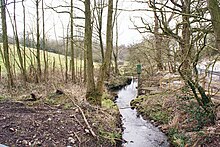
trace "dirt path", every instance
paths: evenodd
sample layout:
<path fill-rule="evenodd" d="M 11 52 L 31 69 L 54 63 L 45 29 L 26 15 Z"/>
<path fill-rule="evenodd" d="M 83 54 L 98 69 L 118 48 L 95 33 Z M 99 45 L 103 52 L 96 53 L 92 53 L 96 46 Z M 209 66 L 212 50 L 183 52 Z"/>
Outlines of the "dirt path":
<path fill-rule="evenodd" d="M 95 147 L 100 144 L 104 146 L 112 146 L 110 141 L 108 139 L 104 139 L 100 137 L 94 138 L 89 131 L 81 114 L 78 108 L 65 109 L 61 109 L 53 106 L 45 105 L 40 105 L 32 107 L 27 106 L 22 102 L 17 102 L 5 101 L 0 103 L 0 144 L 4 144 L 10 146 L 60 146 L 60 147 L 69 145 L 74 146 L 86 146 Z M 98 134 L 96 125 L 89 121 L 96 133 Z"/>

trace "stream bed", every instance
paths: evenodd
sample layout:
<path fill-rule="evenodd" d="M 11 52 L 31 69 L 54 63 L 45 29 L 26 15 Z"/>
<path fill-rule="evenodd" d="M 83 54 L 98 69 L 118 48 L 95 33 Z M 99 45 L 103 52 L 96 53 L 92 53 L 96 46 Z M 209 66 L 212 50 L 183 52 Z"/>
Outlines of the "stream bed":
<path fill-rule="evenodd" d="M 118 97 L 116 101 L 116 103 L 119 107 L 120 113 L 122 116 L 122 125 L 124 129 L 123 132 L 122 137 L 124 141 L 125 139 L 125 143 L 122 144 L 122 146 L 129 147 L 169 147 L 169 142 L 168 144 L 167 138 L 164 133 L 163 133 L 157 128 L 153 126 L 150 122 L 145 120 L 140 116 L 138 116 L 136 109 L 132 110 L 130 107 L 130 104 L 131 100 L 135 99 L 137 95 L 137 91 L 136 86 L 137 88 L 137 82 L 133 80 L 132 80 L 131 84 L 118 91 Z"/>

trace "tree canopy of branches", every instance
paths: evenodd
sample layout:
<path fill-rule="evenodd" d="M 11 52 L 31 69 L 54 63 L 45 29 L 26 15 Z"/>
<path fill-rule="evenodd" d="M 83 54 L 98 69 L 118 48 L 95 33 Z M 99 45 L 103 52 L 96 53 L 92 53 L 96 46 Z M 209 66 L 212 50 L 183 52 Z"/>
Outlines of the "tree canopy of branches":
<path fill-rule="evenodd" d="M 177 43 L 178 41 L 179 50 L 176 55 L 178 60 L 176 60 L 179 65 L 178 68 L 179 73 L 185 82 L 192 90 L 195 97 L 198 102 L 210 116 L 213 123 L 215 119 L 215 112 L 213 109 L 214 107 L 210 97 L 205 94 L 205 89 L 199 84 L 198 77 L 198 72 L 196 67 L 202 52 L 206 49 L 207 43 L 207 36 L 211 35 L 213 31 L 215 32 L 216 42 L 216 46 L 218 49 L 218 43 L 219 27 L 217 27 L 219 24 L 219 3 L 214 0 L 191 1 L 193 0 L 165 0 L 161 1 L 151 0 L 149 1 L 137 1 L 143 3 L 148 4 L 149 8 L 145 11 L 150 11 L 154 14 L 155 21 L 154 25 L 152 25 L 142 17 L 141 17 L 144 27 L 140 27 L 135 24 L 137 30 L 142 33 L 151 33 L 155 35 L 155 45 L 157 52 L 157 58 L 155 59 L 157 63 L 161 63 L 161 53 L 166 51 L 165 50 L 161 51 L 161 45 L 159 46 L 158 40 L 160 40 L 159 36 L 160 37 L 165 38 L 173 38 Z M 213 20 L 209 20 L 206 1 L 208 4 L 209 10 Z M 158 69 L 163 69 L 159 66 L 158 64 Z M 213 26 L 213 30 L 212 31 L 211 26 Z M 171 54 L 169 50 L 168 55 Z"/>

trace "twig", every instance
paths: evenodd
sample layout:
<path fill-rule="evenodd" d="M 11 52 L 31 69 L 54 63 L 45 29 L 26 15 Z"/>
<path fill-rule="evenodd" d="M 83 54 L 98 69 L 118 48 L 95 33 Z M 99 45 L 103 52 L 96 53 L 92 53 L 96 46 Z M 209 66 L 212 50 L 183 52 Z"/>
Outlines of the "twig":
<path fill-rule="evenodd" d="M 87 127 L 94 138 L 95 136 L 96 138 L 96 135 L 92 129 L 92 128 L 89 124 L 87 120 L 83 111 L 80 106 L 78 106 L 69 96 L 69 98 L 72 102 L 80 111 L 87 126 Z"/>
<path fill-rule="evenodd" d="M 81 145 L 81 141 L 79 137 L 76 133 L 77 132 L 73 132 L 75 136 L 78 140 Z"/>
<path fill-rule="evenodd" d="M 83 127 L 84 127 L 82 124 L 74 114 L 73 116 L 78 123 Z"/>
<path fill-rule="evenodd" d="M 122 107 L 118 109 L 129 109 L 133 107 L 129 106 L 126 106 L 128 107 Z"/>

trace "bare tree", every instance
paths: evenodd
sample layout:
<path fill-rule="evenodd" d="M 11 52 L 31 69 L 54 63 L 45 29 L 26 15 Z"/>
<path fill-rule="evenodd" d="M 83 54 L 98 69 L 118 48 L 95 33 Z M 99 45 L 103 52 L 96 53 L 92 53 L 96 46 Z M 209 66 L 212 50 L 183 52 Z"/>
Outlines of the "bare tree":
<path fill-rule="evenodd" d="M 116 31 L 116 35 L 115 40 L 116 38 L 115 50 L 113 50 L 114 63 L 115 65 L 114 64 L 115 68 L 114 66 L 115 70 L 116 71 L 114 71 L 117 76 L 119 74 L 118 63 L 118 55 L 119 51 L 118 40 L 119 35 L 118 34 L 118 22 L 116 17 L 115 24 Z"/>
<path fill-rule="evenodd" d="M 214 34 L 215 32 L 216 42 L 216 47 L 220 52 L 220 7 L 219 0 L 207 0 L 208 6 L 211 16 L 213 26 Z"/>
<path fill-rule="evenodd" d="M 115 52 L 113 48 L 113 54 L 115 66 L 114 69 L 115 67 L 115 71 L 114 71 L 117 76 L 119 74 L 118 63 L 118 51 L 119 53 L 118 41 L 119 37 L 118 32 L 119 31 L 118 28 L 118 15 L 119 17 L 120 13 L 118 13 L 118 4 L 119 0 L 116 0 L 114 18 L 113 23 L 113 27 L 115 24 L 115 34 L 116 32 L 115 37 L 115 43 L 116 41 L 115 46 Z M 113 37 L 113 35 L 111 36 Z M 113 40 L 113 38 L 111 39 Z"/>
<path fill-rule="evenodd" d="M 35 2 L 36 8 L 36 17 L 37 27 L 36 25 L 37 29 L 37 33 L 36 36 L 37 40 L 36 44 L 37 52 L 36 56 L 37 64 L 37 74 L 38 72 L 37 77 L 37 82 L 40 82 L 41 78 L 42 71 L 41 70 L 41 62 L 40 47 L 40 31 L 39 18 L 40 20 L 39 15 L 39 6 L 40 0 L 36 0 Z"/>
<path fill-rule="evenodd" d="M 181 0 L 159 1 L 152 0 L 148 3 L 151 9 L 154 13 L 157 18 L 160 30 L 160 35 L 167 36 L 174 38 L 178 44 L 180 49 L 178 52 L 179 58 L 178 60 L 179 64 L 178 71 L 182 78 L 185 82 L 185 84 L 189 86 L 193 93 L 198 103 L 207 113 L 210 117 L 210 119 L 213 123 L 215 120 L 215 112 L 212 101 L 211 101 L 210 97 L 206 95 L 205 90 L 199 83 L 196 79 L 198 79 L 197 76 L 196 66 L 198 61 L 198 57 L 200 57 L 201 52 L 206 44 L 206 38 L 204 34 L 206 34 L 210 32 L 209 24 L 208 20 L 205 16 L 206 12 L 204 8 L 204 1 Z M 150 25 L 146 23 L 142 17 L 142 21 L 146 26 L 147 32 L 155 33 L 155 28 L 154 32 Z M 196 42 L 198 44 L 205 44 L 202 46 L 196 46 Z M 172 21 L 171 25 L 171 20 L 176 17 L 176 21 Z M 203 39 L 205 41 L 199 41 Z M 194 48 L 197 47 L 197 50 Z M 156 33 L 158 33 L 157 29 Z"/>
<path fill-rule="evenodd" d="M 23 67 L 25 72 L 27 73 L 26 66 L 26 14 L 25 9 L 24 0 L 22 0 L 23 14 Z"/>
<path fill-rule="evenodd" d="M 162 69 L 163 71 L 162 56 L 162 38 L 159 33 L 159 21 L 156 13 L 154 10 L 154 22 L 155 24 L 154 29 L 155 43 L 156 53 L 156 57 L 155 59 L 157 63 L 157 69 L 161 71 Z"/>
<path fill-rule="evenodd" d="M 103 62 L 102 65 L 100 69 L 100 74 L 98 78 L 97 85 L 97 90 L 99 94 L 99 99 L 101 102 L 101 97 L 103 93 L 103 88 L 104 80 L 108 78 L 111 75 L 109 75 L 111 59 L 113 47 L 113 20 L 112 22 L 113 18 L 113 0 L 110 0 L 108 3 L 108 12 L 107 25 L 106 42 L 106 48 L 104 64 Z"/>
<path fill-rule="evenodd" d="M 71 38 L 70 41 L 71 55 L 71 70 L 72 80 L 75 84 L 75 79 L 76 81 L 75 76 L 75 69 L 74 54 L 74 40 L 73 36 L 74 38 L 73 34 L 74 35 L 73 33 L 74 29 L 73 14 L 73 0 L 71 0 L 71 4 L 70 15 L 70 24 L 71 22 L 70 27 L 70 33 L 71 31 L 70 38 Z"/>
<path fill-rule="evenodd" d="M 1 12 L 2 28 L 2 33 L 3 47 L 3 51 L 4 49 L 3 54 L 4 62 L 7 73 L 8 81 L 8 85 L 9 87 L 14 86 L 13 76 L 12 74 L 10 62 L 9 56 L 8 41 L 7 28 L 6 13 L 5 9 L 6 11 L 6 5 L 5 0 L 1 0 Z"/>
<path fill-rule="evenodd" d="M 96 28 L 98 33 L 99 40 L 101 52 L 102 62 L 104 62 L 104 48 L 102 35 L 103 29 L 103 13 L 105 6 L 105 0 L 98 0 L 98 2 L 95 0 L 94 0 L 95 10 L 94 12 L 96 12 L 97 17 L 94 17 L 95 19 Z"/>
<path fill-rule="evenodd" d="M 90 4 L 90 0 L 85 0 L 85 33 L 84 46 L 86 51 L 87 63 L 87 86 L 86 97 L 89 102 L 94 104 L 101 105 L 101 100 L 97 99 L 96 95 L 96 91 L 94 79 L 94 68 L 93 64 L 92 47 L 92 34 L 91 17 Z"/>
<path fill-rule="evenodd" d="M 65 81 L 67 84 L 68 78 L 68 52 L 69 44 L 69 40 L 68 27 L 67 28 L 67 35 L 66 40 L 65 53 Z"/>
<path fill-rule="evenodd" d="M 42 36 L 43 34 L 42 43 L 43 54 L 44 62 L 44 79 L 46 80 L 48 77 L 48 60 L 46 54 L 46 46 L 45 31 L 45 21 L 44 6 L 44 0 L 42 0 L 42 24 L 43 30 L 42 34 L 43 32 Z"/>
<path fill-rule="evenodd" d="M 14 27 L 13 31 L 14 29 L 14 33 L 16 44 L 17 52 L 19 60 L 19 65 L 23 78 L 23 79 L 25 83 L 27 82 L 27 78 L 26 69 L 24 68 L 24 64 L 22 55 L 19 41 L 17 30 L 16 14 L 16 1 L 14 0 Z"/>

